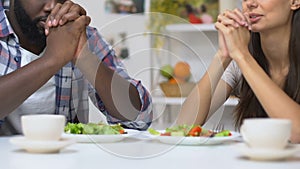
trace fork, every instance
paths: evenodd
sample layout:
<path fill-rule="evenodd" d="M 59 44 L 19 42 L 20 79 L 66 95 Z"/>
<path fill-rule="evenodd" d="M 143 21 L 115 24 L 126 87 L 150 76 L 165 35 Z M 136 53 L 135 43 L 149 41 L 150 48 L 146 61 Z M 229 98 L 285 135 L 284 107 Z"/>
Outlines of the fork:
<path fill-rule="evenodd" d="M 213 132 L 218 133 L 224 130 L 224 124 L 220 123 L 218 123 L 214 130 L 213 131 Z"/>
<path fill-rule="evenodd" d="M 218 133 L 224 130 L 224 124 L 220 123 L 219 123 L 215 126 L 217 127 L 214 127 L 213 131 L 212 129 L 213 133 L 210 137 L 214 137 L 216 133 Z"/>

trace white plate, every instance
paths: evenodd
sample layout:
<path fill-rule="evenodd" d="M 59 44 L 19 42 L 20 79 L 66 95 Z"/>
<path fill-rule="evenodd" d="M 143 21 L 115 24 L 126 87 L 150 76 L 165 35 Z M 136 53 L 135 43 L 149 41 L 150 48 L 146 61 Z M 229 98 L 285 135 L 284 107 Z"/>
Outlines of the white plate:
<path fill-rule="evenodd" d="M 219 137 L 190 137 L 172 136 L 157 136 L 154 138 L 160 141 L 160 142 L 168 144 L 187 145 L 211 145 L 220 144 L 225 142 L 234 140 L 235 139 L 240 136 L 240 134 L 236 132 L 231 131 L 232 135 L 231 136 Z"/>
<path fill-rule="evenodd" d="M 134 132 L 133 130 L 124 130 L 128 133 L 127 134 L 123 134 L 109 135 L 96 135 L 78 134 L 70 134 L 64 133 L 62 136 L 62 138 L 74 139 L 76 142 L 81 143 L 111 143 L 120 141 L 127 137 L 128 137 L 135 133 Z"/>
<path fill-rule="evenodd" d="M 11 138 L 10 141 L 13 144 L 31 153 L 56 153 L 60 150 L 74 143 L 75 143 L 75 141 L 70 139 L 61 139 L 58 141 L 38 141 L 26 139 L 24 136 L 18 136 Z"/>
<path fill-rule="evenodd" d="M 282 160 L 290 157 L 294 155 L 295 153 L 300 151 L 300 146 L 289 144 L 286 148 L 281 150 L 271 149 L 254 149 L 247 146 L 246 144 L 242 143 L 243 144 L 238 144 L 237 147 L 239 151 L 243 156 L 247 157 L 252 160 L 261 160 L 259 161 L 268 160 Z"/>

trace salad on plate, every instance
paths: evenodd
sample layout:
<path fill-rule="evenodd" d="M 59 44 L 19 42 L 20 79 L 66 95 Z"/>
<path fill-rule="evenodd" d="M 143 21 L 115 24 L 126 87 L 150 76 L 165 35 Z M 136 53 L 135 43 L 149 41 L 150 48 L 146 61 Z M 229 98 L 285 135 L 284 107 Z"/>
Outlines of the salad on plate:
<path fill-rule="evenodd" d="M 84 134 L 107 135 L 112 135 L 121 134 L 125 134 L 125 131 L 123 127 L 119 124 L 115 125 L 109 125 L 101 123 L 95 124 L 97 123 L 90 123 L 86 124 L 80 123 L 67 123 L 67 124 L 64 129 L 65 133 L 72 134 Z"/>
<path fill-rule="evenodd" d="M 115 142 L 123 140 L 127 135 L 128 134 L 125 130 L 120 124 L 114 125 L 109 125 L 101 123 L 95 124 L 97 123 L 90 123 L 86 124 L 80 123 L 69 123 L 65 126 L 64 131 L 63 138 L 71 138 L 77 141 L 77 142 L 86 143 L 100 143 Z"/>
<path fill-rule="evenodd" d="M 231 140 L 241 135 L 238 133 L 228 130 L 217 131 L 211 130 L 206 129 L 199 125 L 176 125 L 178 126 L 169 127 L 162 131 L 153 129 L 154 128 L 149 128 L 148 131 L 153 137 L 163 143 L 171 144 L 188 145 L 202 145 L 219 144 L 229 140 Z"/>

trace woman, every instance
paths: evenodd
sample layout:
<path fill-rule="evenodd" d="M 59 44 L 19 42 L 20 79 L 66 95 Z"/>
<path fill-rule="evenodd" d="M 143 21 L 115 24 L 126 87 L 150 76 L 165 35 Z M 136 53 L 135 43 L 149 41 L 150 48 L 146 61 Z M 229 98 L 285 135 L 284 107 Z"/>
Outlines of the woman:
<path fill-rule="evenodd" d="M 206 73 L 199 82 L 196 87 L 187 98 L 179 115 L 177 124 L 203 124 L 208 116 L 209 112 L 213 112 L 222 105 L 234 89 L 238 88 L 238 96 L 240 100 L 235 113 L 235 126 L 239 128 L 244 118 L 260 117 L 283 118 L 292 120 L 292 132 L 291 141 L 300 143 L 300 47 L 300 36 L 296 33 L 300 28 L 300 1 L 296 0 L 243 0 L 242 4 L 243 12 L 237 9 L 232 11 L 227 11 L 218 16 L 218 20 L 215 25 L 219 33 L 219 49 Z"/>

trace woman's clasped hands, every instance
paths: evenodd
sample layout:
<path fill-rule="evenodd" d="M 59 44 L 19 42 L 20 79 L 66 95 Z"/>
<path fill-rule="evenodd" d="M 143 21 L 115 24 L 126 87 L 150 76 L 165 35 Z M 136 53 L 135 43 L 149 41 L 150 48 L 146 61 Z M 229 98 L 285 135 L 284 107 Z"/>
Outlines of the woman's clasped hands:
<path fill-rule="evenodd" d="M 216 29 L 218 30 L 219 36 L 219 53 L 221 53 L 223 57 L 228 58 L 228 57 L 234 60 L 238 59 L 239 57 L 243 56 L 247 53 L 249 53 L 248 46 L 250 40 L 250 36 L 251 24 L 249 16 L 247 13 L 242 13 L 240 9 L 236 9 L 232 10 L 227 10 L 223 13 L 218 15 L 217 21 L 215 24 Z"/>

